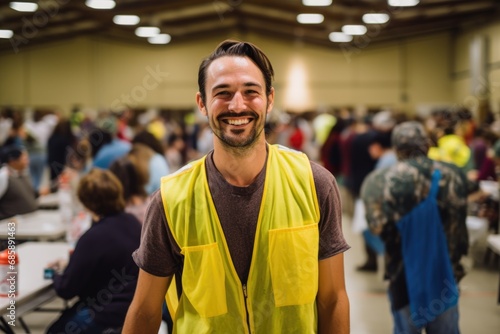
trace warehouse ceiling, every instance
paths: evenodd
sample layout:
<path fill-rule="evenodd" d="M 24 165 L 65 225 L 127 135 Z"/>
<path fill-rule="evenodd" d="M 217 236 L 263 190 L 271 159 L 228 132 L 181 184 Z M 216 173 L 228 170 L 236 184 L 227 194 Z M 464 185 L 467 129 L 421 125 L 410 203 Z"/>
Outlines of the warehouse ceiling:
<path fill-rule="evenodd" d="M 296 41 L 334 48 L 351 45 L 363 45 L 363 43 L 376 43 L 432 33 L 452 30 L 456 30 L 500 20 L 500 0 L 421 0 L 415 7 L 389 7 L 387 0 L 334 0 L 331 5 L 324 7 L 314 7 L 306 6 L 299 0 L 116 0 L 116 7 L 108 10 L 98 10 L 87 7 L 84 0 L 55 0 L 33 1 L 38 3 L 38 9 L 34 12 L 18 12 L 9 7 L 10 1 L 0 0 L 0 30 L 13 30 L 12 38 L 0 38 L 0 52 L 18 52 L 26 48 L 53 41 L 68 39 L 85 35 L 96 35 L 128 42 L 148 44 L 148 39 L 134 35 L 135 28 L 143 25 L 159 27 L 161 32 L 171 35 L 170 44 L 195 41 L 212 36 L 226 35 L 230 32 L 244 37 L 246 33 L 253 33 L 289 41 Z M 364 25 L 369 29 L 364 35 L 354 37 L 350 44 L 334 43 L 329 40 L 329 33 L 340 31 L 345 24 L 363 24 L 362 18 L 365 13 L 386 13 L 389 17 L 388 23 Z M 113 17 L 118 14 L 136 15 L 140 17 L 140 22 L 133 26 L 124 26 L 113 23 Z M 299 13 L 315 13 L 323 15 L 324 21 L 318 24 L 301 24 L 296 20 Z"/>

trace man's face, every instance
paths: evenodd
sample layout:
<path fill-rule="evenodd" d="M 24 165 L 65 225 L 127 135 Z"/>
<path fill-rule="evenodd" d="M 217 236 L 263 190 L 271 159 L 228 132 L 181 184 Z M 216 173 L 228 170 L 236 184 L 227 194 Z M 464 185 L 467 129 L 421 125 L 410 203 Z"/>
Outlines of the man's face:
<path fill-rule="evenodd" d="M 274 95 L 274 89 L 272 89 L 270 95 L 266 96 L 265 84 L 262 72 L 249 58 L 236 56 L 224 56 L 213 61 L 207 69 L 206 82 L 206 100 L 204 104 L 199 93 L 197 95 L 197 103 L 202 114 L 208 118 L 209 124 L 213 132 L 223 146 L 235 148 L 242 147 L 251 147 L 260 139 L 264 140 L 264 129 L 266 114 L 272 110 Z"/>

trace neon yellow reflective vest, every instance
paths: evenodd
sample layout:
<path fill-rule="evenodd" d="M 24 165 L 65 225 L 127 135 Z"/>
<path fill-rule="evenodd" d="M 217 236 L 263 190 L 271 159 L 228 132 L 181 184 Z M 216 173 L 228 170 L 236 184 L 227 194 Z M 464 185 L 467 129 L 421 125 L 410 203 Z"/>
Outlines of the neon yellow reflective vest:
<path fill-rule="evenodd" d="M 318 289 L 319 207 L 310 163 L 305 154 L 278 146 L 268 145 L 267 169 L 250 270 L 247 285 L 241 283 L 235 270 L 209 188 L 205 167 L 205 157 L 190 164 L 177 172 L 162 179 L 161 194 L 169 227 L 184 256 L 184 265 L 182 275 L 182 293 L 174 311 L 170 307 L 174 322 L 174 333 L 260 333 L 264 334 L 283 333 L 317 333 L 316 297 Z"/>

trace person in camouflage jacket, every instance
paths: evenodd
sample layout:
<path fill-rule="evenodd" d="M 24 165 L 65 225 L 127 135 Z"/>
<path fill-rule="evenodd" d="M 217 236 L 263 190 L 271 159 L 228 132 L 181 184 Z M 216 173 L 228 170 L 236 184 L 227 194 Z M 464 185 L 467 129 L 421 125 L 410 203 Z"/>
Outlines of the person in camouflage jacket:
<path fill-rule="evenodd" d="M 401 239 L 396 224 L 419 203 L 426 198 L 429 193 L 433 171 L 438 168 L 441 172 L 441 176 L 437 198 L 439 212 L 448 244 L 448 249 L 455 278 L 457 283 L 466 274 L 460 262 L 462 256 L 466 255 L 468 250 L 468 234 L 466 226 L 468 183 L 465 175 L 457 166 L 447 163 L 430 160 L 427 156 L 430 141 L 424 128 L 420 122 L 411 121 L 400 124 L 394 130 L 392 136 L 392 144 L 398 158 L 398 163 L 390 167 L 374 171 L 368 175 L 362 186 L 361 193 L 366 209 L 366 218 L 370 228 L 373 232 L 380 235 L 385 244 L 386 249 L 385 258 L 385 278 L 389 280 L 389 292 L 393 311 L 406 307 L 409 303 L 404 271 L 404 266 L 401 248 Z M 426 247 L 426 240 L 421 240 L 422 248 Z"/>

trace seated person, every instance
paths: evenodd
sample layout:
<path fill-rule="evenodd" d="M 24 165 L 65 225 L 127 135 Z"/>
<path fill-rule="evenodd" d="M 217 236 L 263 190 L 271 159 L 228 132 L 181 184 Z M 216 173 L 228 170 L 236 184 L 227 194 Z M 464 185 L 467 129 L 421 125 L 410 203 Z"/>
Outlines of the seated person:
<path fill-rule="evenodd" d="M 27 151 L 22 147 L 16 144 L 11 144 L 0 148 L 0 157 L 2 165 L 0 172 L 0 219 L 4 219 L 12 217 L 16 215 L 29 213 L 37 210 L 38 206 L 36 199 L 37 195 L 32 185 L 29 173 L 29 157 Z"/>
<path fill-rule="evenodd" d="M 114 161 L 108 169 L 115 174 L 122 183 L 126 205 L 125 211 L 134 215 L 142 223 L 145 221 L 146 210 L 152 198 L 146 194 L 145 186 L 149 179 L 148 166 L 143 166 L 148 163 L 147 159 L 140 159 L 144 157 L 144 151 L 141 155 L 142 149 L 150 149 L 146 146 L 141 144 L 134 144 L 130 153 L 126 156 Z M 173 326 L 173 323 L 165 303 L 164 302 L 162 313 L 162 318 L 166 323 L 170 333 Z"/>
<path fill-rule="evenodd" d="M 145 216 L 146 210 L 150 200 L 146 192 L 145 187 L 148 181 L 149 176 L 147 172 L 147 168 L 138 168 L 137 164 L 144 163 L 144 161 L 137 161 L 134 156 L 127 155 L 114 161 L 109 168 L 110 171 L 115 174 L 122 184 L 124 197 L 126 204 L 125 211 L 134 215 L 142 224 Z"/>
<path fill-rule="evenodd" d="M 63 260 L 48 265 L 56 270 L 53 278 L 55 290 L 60 297 L 68 300 L 77 296 L 78 300 L 73 306 L 63 312 L 61 316 L 48 328 L 47 333 L 64 333 L 70 328 L 74 330 L 78 329 L 78 333 L 119 333 L 124 321 L 126 313 L 135 291 L 138 274 L 138 268 L 132 258 L 132 252 L 139 247 L 141 230 L 141 223 L 132 215 L 124 212 L 125 204 L 121 183 L 113 173 L 107 170 L 93 169 L 81 179 L 77 192 L 78 198 L 92 216 L 92 227 L 80 237 L 65 269 L 61 272 L 64 265 Z"/>

